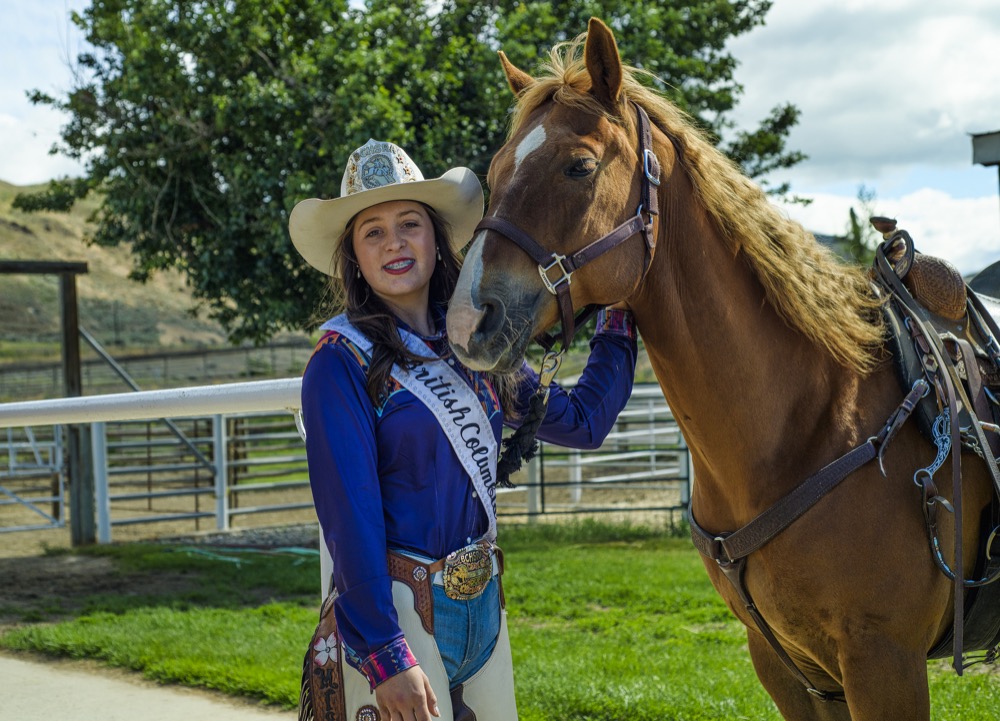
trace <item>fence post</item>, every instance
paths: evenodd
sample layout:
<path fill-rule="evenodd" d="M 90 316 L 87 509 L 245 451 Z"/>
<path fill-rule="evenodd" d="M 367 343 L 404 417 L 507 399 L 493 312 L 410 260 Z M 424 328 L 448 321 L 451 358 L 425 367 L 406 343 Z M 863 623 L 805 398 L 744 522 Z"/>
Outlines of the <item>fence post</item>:
<path fill-rule="evenodd" d="M 8 474 L 12 476 L 15 470 L 16 464 L 16 455 L 13 432 L 14 431 L 13 427 L 6 428 L 7 442 L 7 456 Z"/>
<path fill-rule="evenodd" d="M 226 416 L 218 414 L 213 417 L 213 436 L 216 506 L 216 524 L 218 530 L 229 530 L 229 506 L 227 476 L 228 475 L 227 450 Z"/>
<path fill-rule="evenodd" d="M 106 434 L 106 424 L 102 422 L 93 422 L 91 426 L 91 453 L 97 516 L 97 543 L 106 544 L 111 543 L 110 497 Z"/>
<path fill-rule="evenodd" d="M 88 425 L 72 424 L 65 427 L 67 448 L 64 457 L 70 482 L 70 507 L 71 541 L 73 546 L 91 545 L 96 542 L 94 481 L 92 473 L 90 430 Z"/>
<path fill-rule="evenodd" d="M 649 441 L 650 451 L 650 471 L 655 473 L 657 469 L 658 453 L 658 426 L 656 416 L 656 399 L 652 398 L 648 400 L 646 408 L 648 415 Z"/>
<path fill-rule="evenodd" d="M 537 455 L 528 461 L 527 471 L 528 473 L 527 496 L 527 502 L 528 522 L 532 524 L 537 522 L 537 515 L 539 514 L 541 490 L 540 483 L 540 460 Z"/>
<path fill-rule="evenodd" d="M 66 518 L 65 491 L 67 484 L 67 473 L 64 461 L 63 425 L 54 425 L 53 430 L 53 448 L 51 460 L 51 465 L 56 471 L 57 481 L 53 481 L 53 496 L 57 498 L 58 513 L 54 507 L 53 516 L 57 518 L 60 523 L 64 523 Z"/>
<path fill-rule="evenodd" d="M 571 504 L 575 506 L 579 503 L 582 497 L 582 455 L 580 449 L 572 449 L 568 455 L 570 488 L 570 492 Z"/>
<path fill-rule="evenodd" d="M 689 448 L 685 448 L 684 456 L 686 468 L 685 480 L 681 487 L 681 498 L 680 496 L 681 505 L 690 508 L 691 494 L 692 488 L 694 481 L 694 473 L 691 453 Z"/>

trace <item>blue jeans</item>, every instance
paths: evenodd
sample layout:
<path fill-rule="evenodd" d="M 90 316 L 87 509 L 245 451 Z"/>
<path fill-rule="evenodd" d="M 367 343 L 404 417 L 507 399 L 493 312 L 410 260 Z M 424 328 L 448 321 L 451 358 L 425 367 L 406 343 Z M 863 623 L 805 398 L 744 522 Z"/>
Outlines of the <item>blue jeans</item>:
<path fill-rule="evenodd" d="M 463 601 L 448 598 L 442 586 L 433 585 L 433 591 L 435 639 L 452 689 L 473 676 L 489 659 L 495 647 L 500 628 L 500 606 L 498 577 L 490 580 L 482 594 L 474 599 Z"/>

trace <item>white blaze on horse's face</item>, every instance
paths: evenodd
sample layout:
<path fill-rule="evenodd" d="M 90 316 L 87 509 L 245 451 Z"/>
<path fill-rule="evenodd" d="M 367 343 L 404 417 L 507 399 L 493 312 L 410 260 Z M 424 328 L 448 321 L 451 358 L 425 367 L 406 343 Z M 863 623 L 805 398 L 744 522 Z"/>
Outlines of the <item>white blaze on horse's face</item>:
<path fill-rule="evenodd" d="M 473 335 L 480 331 L 489 307 L 493 307 L 495 317 L 505 317 L 505 301 L 500 298 L 483 299 L 480 294 L 484 271 L 484 249 L 486 232 L 482 231 L 475 236 L 463 262 L 463 267 L 451 299 L 447 316 L 447 329 L 450 342 L 462 355 L 470 350 Z M 514 150 L 514 168 L 511 174 L 511 186 L 517 185 L 517 174 L 522 165 L 536 151 L 543 147 L 548 137 L 544 125 L 540 123 L 522 138 Z M 488 367 L 478 363 L 476 358 L 463 357 L 463 361 L 474 370 L 493 370 L 495 366 Z M 512 243 L 506 251 L 520 253 Z"/>
<path fill-rule="evenodd" d="M 454 345 L 464 349 L 468 348 L 471 337 L 478 327 L 486 310 L 478 307 L 474 301 L 475 291 L 481 282 L 483 269 L 483 248 L 486 231 L 480 231 L 475 237 L 464 259 L 462 271 L 459 277 L 450 302 L 446 321 L 449 340 Z M 479 367 L 477 370 L 488 370 Z"/>
<path fill-rule="evenodd" d="M 546 139 L 546 132 L 543 124 L 540 124 L 524 137 L 515 150 L 515 165 L 512 177 L 516 177 L 517 172 L 523 160 L 533 152 L 542 146 Z"/>

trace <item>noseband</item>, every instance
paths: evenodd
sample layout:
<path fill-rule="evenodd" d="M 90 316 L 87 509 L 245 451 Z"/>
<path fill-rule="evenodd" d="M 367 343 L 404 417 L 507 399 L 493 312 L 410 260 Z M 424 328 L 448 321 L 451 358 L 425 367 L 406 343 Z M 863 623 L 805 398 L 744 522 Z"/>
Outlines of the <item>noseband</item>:
<path fill-rule="evenodd" d="M 626 240 L 639 233 L 643 235 L 646 245 L 643 270 L 643 278 L 648 269 L 655 249 L 656 238 L 652 230 L 653 218 L 658 214 L 657 187 L 660 183 L 660 165 L 652 149 L 651 124 L 645 111 L 637 104 L 633 104 L 637 110 L 638 126 L 638 153 L 642 167 L 640 204 L 634 216 L 604 236 L 569 256 L 547 251 L 535 239 L 506 219 L 494 216 L 484 217 L 475 230 L 492 230 L 516 244 L 538 264 L 538 271 L 547 290 L 557 298 L 561 316 L 563 351 L 568 348 L 576 332 L 601 306 L 585 306 L 575 318 L 570 290 L 572 274 L 591 261 L 620 245 Z M 546 335 L 535 339 L 550 352 L 555 340 L 553 336 Z M 549 276 L 554 270 L 556 278 Z"/>

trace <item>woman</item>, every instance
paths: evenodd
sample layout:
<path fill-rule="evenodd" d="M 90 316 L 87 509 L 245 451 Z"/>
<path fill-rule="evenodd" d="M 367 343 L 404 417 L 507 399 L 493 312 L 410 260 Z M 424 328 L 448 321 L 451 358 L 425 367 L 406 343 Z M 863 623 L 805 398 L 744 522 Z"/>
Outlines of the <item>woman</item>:
<path fill-rule="evenodd" d="M 330 681 L 323 687 L 346 703 L 341 718 L 385 721 L 476 718 L 480 721 L 517 720 L 501 583 L 502 557 L 496 545 L 495 486 L 497 448 L 504 422 L 514 425 L 527 408 L 538 378 L 526 365 L 519 376 L 499 378 L 465 369 L 450 353 L 445 334 L 445 310 L 460 269 L 456 252 L 469 240 L 483 212 L 483 193 L 477 177 L 467 168 L 453 168 L 437 179 L 426 180 L 408 155 L 395 144 L 371 140 L 350 156 L 338 199 L 307 199 L 295 207 L 288 222 L 293 244 L 308 263 L 328 274 L 346 312 L 329 321 L 303 376 L 302 399 L 309 470 L 316 509 L 332 558 L 336 633 L 320 640 L 314 673 Z M 631 393 L 636 357 L 635 329 L 626 310 L 602 312 L 588 365 L 572 394 L 554 385 L 539 438 L 574 447 L 599 447 Z"/>

